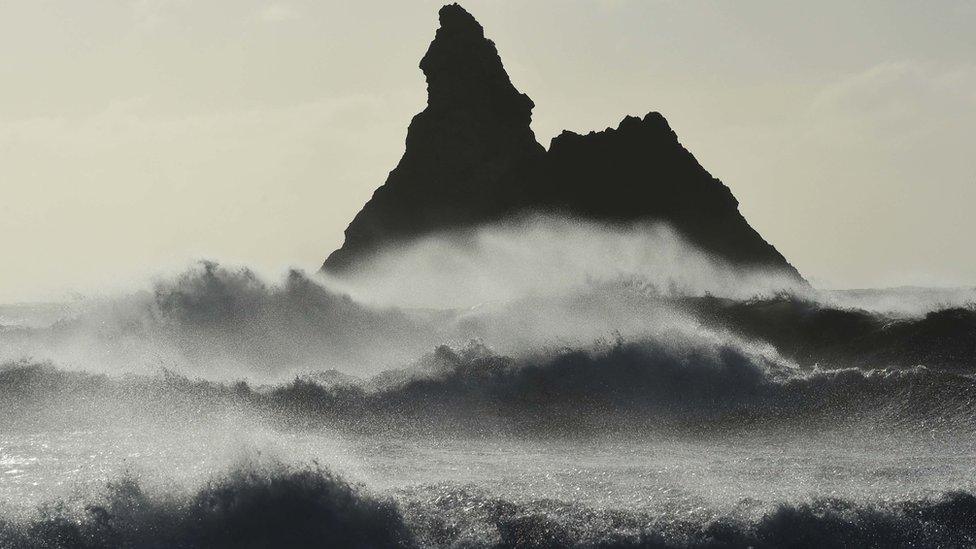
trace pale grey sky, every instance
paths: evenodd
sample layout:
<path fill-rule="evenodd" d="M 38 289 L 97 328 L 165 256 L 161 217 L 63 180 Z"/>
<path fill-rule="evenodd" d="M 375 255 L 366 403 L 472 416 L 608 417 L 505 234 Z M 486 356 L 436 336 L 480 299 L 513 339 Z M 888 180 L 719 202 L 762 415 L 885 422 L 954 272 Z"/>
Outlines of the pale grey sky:
<path fill-rule="evenodd" d="M 313 271 L 340 242 L 342 229 L 399 160 L 409 119 L 425 105 L 425 84 L 417 65 L 435 31 L 438 2 L 107 0 L 3 0 L 0 11 L 0 302 L 59 298 L 71 291 L 89 292 L 207 257 L 243 262 L 269 272 L 296 265 Z M 915 284 L 975 284 L 976 184 L 976 2 L 850 2 L 518 1 L 462 1 L 493 37 L 516 86 L 536 101 L 533 126 L 543 145 L 563 128 L 582 131 L 614 125 L 625 115 L 660 110 L 703 165 L 732 188 L 747 219 L 817 285 L 839 287 Z"/>

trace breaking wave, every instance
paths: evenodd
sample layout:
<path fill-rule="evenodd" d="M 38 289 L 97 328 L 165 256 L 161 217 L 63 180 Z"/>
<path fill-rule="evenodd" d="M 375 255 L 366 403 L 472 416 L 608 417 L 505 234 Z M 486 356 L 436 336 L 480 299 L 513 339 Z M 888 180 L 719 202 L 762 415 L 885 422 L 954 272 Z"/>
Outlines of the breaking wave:
<path fill-rule="evenodd" d="M 305 547 L 410 547 L 415 545 L 394 502 L 372 497 L 321 467 L 298 468 L 281 465 L 275 468 L 241 467 L 212 480 L 194 494 L 156 493 L 145 490 L 135 478 L 127 476 L 108 484 L 102 495 L 76 509 L 64 502 L 42 507 L 31 516 L 20 519 L 0 519 L 0 546 L 12 549 L 55 548 L 70 549 L 120 547 L 158 548 Z"/>
<path fill-rule="evenodd" d="M 802 370 L 773 355 L 731 343 L 709 343 L 675 334 L 671 340 L 609 341 L 590 349 L 562 348 L 520 357 L 500 356 L 478 342 L 459 348 L 442 346 L 407 369 L 389 371 L 363 380 L 328 371 L 301 376 L 290 382 L 268 386 L 194 380 L 169 372 L 151 376 L 114 377 L 62 371 L 48 365 L 19 362 L 0 369 L 1 409 L 14 416 L 51 414 L 74 403 L 116 418 L 121 407 L 128 417 L 179 418 L 183 409 L 231 409 L 250 413 L 277 424 L 329 426 L 357 431 L 392 432 L 428 431 L 491 434 L 576 436 L 665 432 L 696 433 L 777 428 L 819 430 L 868 427 L 888 431 L 930 433 L 934 430 L 970 431 L 976 419 L 976 384 L 970 376 L 920 367 L 902 370 Z M 98 416 L 90 413 L 79 419 L 68 414 L 60 420 L 71 424 Z"/>
<path fill-rule="evenodd" d="M 788 503 L 769 506 L 745 499 L 728 515 L 701 508 L 688 512 L 621 511 L 612 509 L 596 509 L 560 501 L 546 500 L 517 503 L 491 497 L 477 489 L 461 487 L 437 487 L 428 491 L 421 501 L 407 506 L 407 520 L 423 543 L 429 546 L 544 547 L 667 548 L 696 547 L 712 548 L 847 547 L 969 547 L 976 541 L 976 497 L 967 492 L 951 492 L 935 498 L 893 502 L 858 502 L 842 499 L 820 499 L 796 504 Z"/>
<path fill-rule="evenodd" d="M 13 549 L 133 547 L 157 548 L 288 547 L 617 547 L 621 548 L 736 547 L 966 547 L 976 543 L 976 496 L 967 492 L 951 492 L 938 496 L 902 501 L 858 501 L 820 498 L 804 502 L 771 504 L 744 499 L 728 513 L 702 508 L 691 510 L 623 510 L 596 508 L 552 499 L 516 502 L 498 498 L 471 486 L 429 485 L 397 492 L 394 499 L 373 495 L 318 466 L 302 467 L 280 465 L 273 467 L 242 466 L 216 477 L 194 492 L 147 490 L 136 478 L 126 475 L 108 484 L 99 496 L 84 501 L 47 504 L 23 516 L 0 516 L 0 545 Z"/>
<path fill-rule="evenodd" d="M 728 278 L 706 257 L 688 251 L 663 228 L 643 232 L 658 243 L 618 233 L 608 236 L 587 226 L 543 225 L 523 233 L 521 227 L 477 233 L 462 254 L 451 241 L 430 241 L 404 251 L 415 270 L 389 255 L 386 275 L 347 283 L 349 289 L 293 272 L 273 285 L 250 272 L 205 262 L 142 293 L 64 308 L 4 308 L 0 337 L 0 472 L 10 483 L 10 502 L 0 502 L 0 547 L 213 547 L 313 545 L 363 547 L 595 547 L 972 546 L 976 521 L 970 457 L 976 448 L 976 308 L 965 304 L 968 293 L 824 294 L 805 287 L 778 294 L 778 280 L 756 273 Z M 245 446 L 280 449 L 296 464 L 322 457 L 352 478 L 365 478 L 377 492 L 369 492 L 318 466 L 240 466 L 211 478 L 243 439 Z M 125 474 L 88 496 L 130 458 L 192 486 L 153 488 L 145 478 Z M 509 491 L 510 455 L 524 450 L 526 456 Z M 77 480 L 82 499 L 63 499 L 62 479 Z M 681 476 L 654 470 L 674 454 Z M 587 469 L 576 465 L 587 447 L 599 447 Z M 551 241 L 558 253 L 533 256 L 537 244 Z M 780 476 L 778 487 L 764 491 L 766 470 Z M 430 441 L 450 441 L 446 448 L 415 450 Z M 605 260 L 604 247 L 612 256 L 628 258 L 617 267 Z M 606 490 L 654 493 L 605 497 Z M 580 253 L 567 264 L 560 254 L 576 247 Z M 451 309 L 408 309 L 407 305 L 438 305 Z M 875 468 L 876 456 L 900 456 Z M 486 254 L 500 260 L 484 270 Z M 633 466 L 649 452 L 659 457 Z"/>
<path fill-rule="evenodd" d="M 268 285 L 247 268 L 233 269 L 204 261 L 176 278 L 157 281 L 152 291 L 118 298 L 81 304 L 73 314 L 48 327 L 0 328 L 0 358 L 10 360 L 25 357 L 52 361 L 75 369 L 102 372 L 147 372 L 161 367 L 191 372 L 210 378 L 237 378 L 242 376 L 260 380 L 279 378 L 301 370 L 335 368 L 357 371 L 373 371 L 403 363 L 405 356 L 417 356 L 430 346 L 430 335 L 398 309 L 368 307 L 323 287 L 296 270 L 289 273 L 281 284 Z"/>
<path fill-rule="evenodd" d="M 681 242 L 667 227 L 616 229 L 544 218 L 483 229 L 465 237 L 429 239 L 374 258 L 375 268 L 345 280 L 316 279 L 292 270 L 280 283 L 267 283 L 249 270 L 202 262 L 178 276 L 156 281 L 151 291 L 64 306 L 4 308 L 0 336 L 0 361 L 47 360 L 69 369 L 111 373 L 146 373 L 162 368 L 212 380 L 244 379 L 273 384 L 302 373 L 329 370 L 364 376 L 400 367 L 441 343 L 455 346 L 476 338 L 503 354 L 520 357 L 554 346 L 581 348 L 617 334 L 629 340 L 667 338 L 676 331 L 698 340 L 731 336 L 767 348 L 802 367 L 910 368 L 918 365 L 958 371 L 976 370 L 976 308 L 961 303 L 971 292 L 825 293 L 767 274 L 729 269 Z M 438 309 L 408 309 L 407 305 L 450 307 Z M 947 300 L 936 311 L 927 309 L 940 298 Z M 858 303 L 880 309 L 857 309 Z"/>

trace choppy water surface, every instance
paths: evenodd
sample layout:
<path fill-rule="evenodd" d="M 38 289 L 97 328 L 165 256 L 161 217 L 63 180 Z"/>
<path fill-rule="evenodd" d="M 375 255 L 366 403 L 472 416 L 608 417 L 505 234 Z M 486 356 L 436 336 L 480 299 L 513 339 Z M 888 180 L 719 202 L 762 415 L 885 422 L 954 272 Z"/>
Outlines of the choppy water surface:
<path fill-rule="evenodd" d="M 147 294 L 101 303 L 45 326 L 61 309 L 6 308 L 0 332 L 0 548 L 87 547 L 975 547 L 976 532 L 976 308 L 959 304 L 933 313 L 921 300 L 901 300 L 902 313 L 847 309 L 796 296 L 743 300 L 658 295 L 630 282 L 458 311 L 421 311 L 367 307 L 293 273 L 282 287 L 268 287 L 252 276 L 208 266 Z"/>
<path fill-rule="evenodd" d="M 662 524 L 707 524 L 723 517 L 756 522 L 783 504 L 802 505 L 828 498 L 862 506 L 940 498 L 948 492 L 976 492 L 976 451 L 972 440 L 917 439 L 910 442 L 875 438 L 868 432 L 861 438 L 828 434 L 810 437 L 785 434 L 693 440 L 569 440 L 545 441 L 429 437 L 353 436 L 324 429 L 279 431 L 248 428 L 228 418 L 179 430 L 124 426 L 95 430 L 46 429 L 29 432 L 5 431 L 0 438 L 0 490 L 7 513 L 27 517 L 41 504 L 57 501 L 88 505 L 104 494 L 107 483 L 132 476 L 146 491 L 191 493 L 229 471 L 287 463 L 316 463 L 361 486 L 371 496 L 396 501 L 415 537 L 426 544 L 438 544 L 438 534 L 449 543 L 501 543 L 497 521 L 500 507 L 510 506 L 510 515 L 545 517 L 602 538 L 615 532 L 636 541 L 643 531 L 659 531 Z M 609 522 L 601 513 L 623 513 L 630 517 L 626 525 Z M 446 519 L 456 531 L 446 535 L 430 524 Z"/>
<path fill-rule="evenodd" d="M 893 448 L 864 441 L 825 438 L 814 441 L 782 440 L 599 442 L 538 442 L 506 440 L 353 438 L 333 433 L 184 433 L 120 429 L 109 431 L 6 433 L 0 439 L 0 480 L 7 503 L 33 504 L 63 496 L 83 486 L 96 486 L 129 469 L 151 478 L 188 482 L 200 481 L 239 460 L 254 458 L 261 453 L 292 461 L 314 460 L 376 490 L 395 493 L 425 485 L 476 485 L 511 501 L 550 498 L 607 508 L 677 504 L 727 506 L 745 499 L 768 502 L 787 501 L 819 496 L 888 499 L 927 496 L 954 489 L 972 489 L 976 480 L 976 452 L 971 445 L 924 444 Z"/>

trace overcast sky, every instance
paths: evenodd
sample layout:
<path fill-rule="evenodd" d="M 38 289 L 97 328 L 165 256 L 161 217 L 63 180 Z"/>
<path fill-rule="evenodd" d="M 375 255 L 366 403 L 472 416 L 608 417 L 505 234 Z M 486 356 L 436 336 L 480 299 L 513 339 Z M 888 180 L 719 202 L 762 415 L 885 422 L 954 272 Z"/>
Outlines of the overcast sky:
<path fill-rule="evenodd" d="M 0 302 L 53 299 L 143 277 L 205 256 L 247 264 L 269 272 L 295 266 L 314 271 L 341 241 L 343 228 L 400 159 L 408 120 L 425 105 L 425 83 L 417 65 L 436 29 L 437 2 L 395 0 L 391 2 L 123 0 L 2 0 L 0 16 Z M 876 2 L 494 1 L 463 1 L 494 39 L 515 85 L 536 101 L 532 127 L 543 145 L 564 128 L 582 132 L 616 125 L 624 115 L 661 111 L 699 161 L 733 190 L 747 219 L 815 284 L 836 288 L 909 284 L 976 285 L 976 138 L 976 2 Z"/>

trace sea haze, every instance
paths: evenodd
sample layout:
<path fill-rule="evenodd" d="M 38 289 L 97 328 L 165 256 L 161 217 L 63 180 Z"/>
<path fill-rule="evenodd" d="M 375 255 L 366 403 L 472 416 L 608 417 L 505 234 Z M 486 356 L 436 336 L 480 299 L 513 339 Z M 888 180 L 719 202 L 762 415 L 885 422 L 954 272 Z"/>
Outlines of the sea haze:
<path fill-rule="evenodd" d="M 796 542 L 949 545 L 973 538 L 976 393 L 970 353 L 951 358 L 958 329 L 969 330 L 976 315 L 967 292 L 922 291 L 826 292 L 778 284 L 756 272 L 716 279 L 709 259 L 673 239 L 670 231 L 643 233 L 670 239 L 669 264 L 685 274 L 672 280 L 651 253 L 606 269 L 601 242 L 616 241 L 615 254 L 629 247 L 627 232 L 546 219 L 486 230 L 468 240 L 435 238 L 376 259 L 386 267 L 336 285 L 295 271 L 271 283 L 242 268 L 202 263 L 133 295 L 56 307 L 4 307 L 0 458 L 4 506 L 0 538 L 12 546 L 173 546 L 237 546 L 245 540 L 318 544 L 454 546 L 649 545 L 778 545 Z M 531 253 L 537 239 L 505 241 L 515 231 L 580 250 L 570 265 L 560 253 Z M 436 293 L 455 269 L 467 291 Z M 900 358 L 927 351 L 940 359 L 929 366 Z M 913 346 L 902 352 L 886 335 L 894 330 Z M 477 271 L 502 284 L 470 282 Z M 550 283 L 528 273 L 553 272 Z M 424 285 L 423 266 L 434 267 Z"/>

